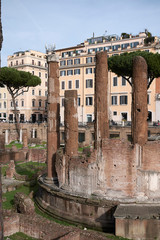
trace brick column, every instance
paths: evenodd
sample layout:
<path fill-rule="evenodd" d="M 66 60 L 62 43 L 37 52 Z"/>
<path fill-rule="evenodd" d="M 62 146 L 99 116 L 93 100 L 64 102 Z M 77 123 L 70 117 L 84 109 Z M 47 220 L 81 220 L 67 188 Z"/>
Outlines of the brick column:
<path fill-rule="evenodd" d="M 78 123 L 77 104 L 77 90 L 68 90 L 66 91 L 65 92 L 65 100 L 64 105 L 65 103 L 64 115 L 65 133 L 65 149 L 66 155 L 70 156 L 77 155 L 78 147 Z"/>
<path fill-rule="evenodd" d="M 108 111 L 108 69 L 107 56 L 107 52 L 105 51 L 106 52 L 101 52 L 96 55 L 96 64 L 95 83 L 95 131 L 95 149 L 97 149 L 101 144 L 102 139 L 107 138 L 108 138 L 109 134 L 109 130 Z"/>
<path fill-rule="evenodd" d="M 23 149 L 28 149 L 28 140 L 27 129 L 24 129 L 22 134 L 23 144 Z"/>
<path fill-rule="evenodd" d="M 0 135 L 0 151 L 4 151 L 5 149 L 5 135 L 1 134 Z"/>
<path fill-rule="evenodd" d="M 60 123 L 59 124 L 60 118 L 60 114 L 59 93 L 59 75 L 58 56 L 55 54 L 51 54 L 53 55 L 49 55 L 47 60 L 48 62 L 48 117 L 47 138 L 47 160 L 48 172 L 47 181 L 53 181 L 56 185 L 57 181 L 57 175 L 55 166 L 56 156 L 56 152 L 59 147 L 60 143 L 59 127 Z"/>
<path fill-rule="evenodd" d="M 138 56 L 133 59 L 133 68 L 132 89 L 132 138 L 133 144 L 139 144 L 140 146 L 144 145 L 147 141 L 148 135 L 148 129 L 147 118 L 148 114 L 147 103 L 147 64 L 144 58 L 140 56 Z"/>

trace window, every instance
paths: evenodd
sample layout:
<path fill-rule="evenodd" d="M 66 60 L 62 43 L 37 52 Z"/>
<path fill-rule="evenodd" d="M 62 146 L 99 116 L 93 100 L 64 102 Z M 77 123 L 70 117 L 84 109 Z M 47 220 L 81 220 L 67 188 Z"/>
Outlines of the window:
<path fill-rule="evenodd" d="M 34 71 L 32 71 L 32 75 L 34 75 Z"/>
<path fill-rule="evenodd" d="M 47 63 L 45 63 L 45 67 L 47 67 Z"/>
<path fill-rule="evenodd" d="M 117 96 L 112 96 L 112 105 L 117 105 Z"/>
<path fill-rule="evenodd" d="M 18 101 L 16 101 L 16 105 L 18 108 Z"/>
<path fill-rule="evenodd" d="M 150 96 L 151 95 L 147 94 L 147 104 L 150 104 Z"/>
<path fill-rule="evenodd" d="M 66 76 L 66 71 L 64 70 L 65 71 L 60 71 L 60 76 Z"/>
<path fill-rule="evenodd" d="M 35 95 L 35 91 L 36 90 L 32 89 L 32 95 Z"/>
<path fill-rule="evenodd" d="M 74 64 L 77 65 L 75 64 L 80 64 L 80 59 L 78 58 L 79 59 L 74 59 Z"/>
<path fill-rule="evenodd" d="M 60 61 L 60 66 L 65 66 L 66 65 L 66 61 L 64 60 L 62 61 Z"/>
<path fill-rule="evenodd" d="M 2 98 L 2 94 L 0 92 L 0 98 Z"/>
<path fill-rule="evenodd" d="M 32 107 L 35 107 L 35 101 L 36 100 L 32 99 Z"/>
<path fill-rule="evenodd" d="M 21 101 L 21 106 L 24 107 L 24 100 Z"/>
<path fill-rule="evenodd" d="M 113 86 L 117 86 L 118 85 L 117 78 L 118 77 L 113 77 Z"/>
<path fill-rule="evenodd" d="M 78 89 L 79 87 L 79 80 L 75 80 L 75 88 Z"/>
<path fill-rule="evenodd" d="M 41 90 L 39 90 L 39 96 L 41 96 Z"/>
<path fill-rule="evenodd" d="M 68 89 L 72 89 L 72 81 L 68 81 Z"/>
<path fill-rule="evenodd" d="M 75 69 L 74 71 L 74 75 L 79 75 L 80 73 L 80 69 Z"/>
<path fill-rule="evenodd" d="M 11 66 L 13 66 L 13 62 L 11 62 Z"/>
<path fill-rule="evenodd" d="M 128 96 L 124 95 L 122 96 L 120 96 L 120 105 L 127 105 L 128 101 Z"/>
<path fill-rule="evenodd" d="M 47 100 L 45 100 L 45 107 L 47 110 Z"/>
<path fill-rule="evenodd" d="M 87 59 L 86 57 L 86 63 L 92 63 L 92 57 L 88 57 Z"/>
<path fill-rule="evenodd" d="M 32 65 L 34 65 L 34 60 L 32 60 Z"/>
<path fill-rule="evenodd" d="M 73 75 L 73 70 L 67 70 L 67 75 Z"/>
<path fill-rule="evenodd" d="M 126 80 L 123 76 L 122 79 L 122 86 L 126 86 Z"/>
<path fill-rule="evenodd" d="M 41 72 L 39 72 L 39 77 L 41 77 Z"/>
<path fill-rule="evenodd" d="M 49 86 L 48 85 L 47 80 L 45 83 L 45 87 Z"/>
<path fill-rule="evenodd" d="M 45 78 L 47 78 L 47 73 L 45 73 Z"/>
<path fill-rule="evenodd" d="M 13 106 L 13 102 L 11 100 L 10 105 L 12 108 Z"/>
<path fill-rule="evenodd" d="M 72 60 L 67 60 L 67 65 L 72 65 L 73 64 L 73 60 L 71 59 Z"/>
<path fill-rule="evenodd" d="M 61 106 L 64 107 L 64 98 L 62 98 L 61 101 Z"/>
<path fill-rule="evenodd" d="M 45 95 L 47 98 L 48 93 L 49 92 L 45 91 Z"/>
<path fill-rule="evenodd" d="M 6 93 L 4 93 L 4 98 L 6 98 Z"/>
<path fill-rule="evenodd" d="M 92 114 L 87 114 L 87 122 L 92 122 Z"/>
<path fill-rule="evenodd" d="M 65 81 L 62 81 L 61 84 L 61 89 L 65 89 Z"/>
<path fill-rule="evenodd" d="M 24 60 L 22 58 L 22 66 L 24 64 Z"/>
<path fill-rule="evenodd" d="M 0 103 L 0 109 L 2 106 L 1 101 Z"/>
<path fill-rule="evenodd" d="M 92 74 L 92 68 L 86 68 L 86 74 Z"/>
<path fill-rule="evenodd" d="M 93 79 L 86 79 L 86 88 L 93 88 Z"/>
<path fill-rule="evenodd" d="M 16 62 L 16 65 L 18 65 L 18 59 Z"/>
<path fill-rule="evenodd" d="M 39 107 L 43 106 L 42 105 L 42 100 L 40 98 L 39 103 Z"/>
<path fill-rule="evenodd" d="M 116 116 L 117 115 L 117 111 L 113 111 L 113 115 Z"/>
<path fill-rule="evenodd" d="M 121 116 L 122 120 L 126 120 L 127 122 L 127 114 L 128 113 L 125 112 L 121 113 Z"/>
<path fill-rule="evenodd" d="M 77 105 L 80 106 L 80 100 L 81 100 L 79 96 L 77 99 Z"/>
<path fill-rule="evenodd" d="M 38 66 L 41 66 L 41 62 L 39 60 L 38 62 Z"/>
<path fill-rule="evenodd" d="M 86 97 L 86 106 L 92 106 L 93 104 L 93 97 Z"/>

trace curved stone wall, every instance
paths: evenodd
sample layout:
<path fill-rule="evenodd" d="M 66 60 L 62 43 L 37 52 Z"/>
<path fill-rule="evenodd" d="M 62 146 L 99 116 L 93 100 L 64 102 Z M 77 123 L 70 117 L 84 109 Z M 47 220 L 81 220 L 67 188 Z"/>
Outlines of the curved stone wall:
<path fill-rule="evenodd" d="M 107 232 L 114 232 L 115 224 L 113 215 L 115 211 L 116 207 L 118 203 L 105 200 L 102 198 L 95 196 L 84 196 L 76 194 L 76 195 L 63 189 L 46 184 L 43 182 L 44 176 L 42 176 L 38 179 L 39 189 L 38 193 L 36 197 L 36 202 L 40 209 L 44 211 L 50 215 L 59 219 L 64 220 L 71 223 L 76 224 L 95 229 Z"/>

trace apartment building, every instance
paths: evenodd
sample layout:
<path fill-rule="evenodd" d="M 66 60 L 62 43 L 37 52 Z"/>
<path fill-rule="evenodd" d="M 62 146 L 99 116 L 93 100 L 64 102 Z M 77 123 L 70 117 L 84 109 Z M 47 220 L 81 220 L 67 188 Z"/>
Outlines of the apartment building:
<path fill-rule="evenodd" d="M 76 89 L 78 94 L 78 119 L 80 123 L 84 124 L 87 122 L 92 122 L 94 119 L 94 94 L 95 72 L 95 56 L 98 51 L 108 51 L 108 57 L 126 52 L 129 52 L 138 50 L 151 52 L 155 53 L 160 51 L 159 39 L 156 36 L 153 43 L 147 45 L 143 42 L 146 37 L 146 33 L 140 33 L 135 36 L 130 35 L 129 38 L 121 37 L 115 35 L 95 37 L 94 36 L 88 39 L 79 45 L 68 48 L 59 49 L 55 51 L 59 56 L 59 64 L 60 72 L 59 70 L 60 90 L 60 107 L 61 123 L 64 123 L 64 94 L 65 90 Z M 47 93 L 47 70 L 46 55 L 47 54 L 31 50 L 26 51 L 15 52 L 12 56 L 8 56 L 8 66 L 13 67 L 19 70 L 28 71 L 40 77 L 42 81 L 41 85 L 34 88 L 30 88 L 29 92 L 25 93 L 17 98 L 17 106 L 19 110 L 21 122 L 22 121 L 42 122 L 46 117 L 46 109 L 47 103 L 46 99 Z M 131 120 L 131 93 L 132 89 L 126 80 L 121 77 L 116 76 L 113 72 L 108 73 L 109 80 L 108 99 L 110 107 L 109 110 L 109 118 L 114 121 Z M 156 121 L 160 120 L 160 81 L 155 78 L 148 91 L 148 103 L 149 119 L 152 121 Z M 8 118 L 10 121 L 14 120 L 13 110 L 13 106 L 11 98 L 8 98 Z"/>
<path fill-rule="evenodd" d="M 39 85 L 35 87 L 30 87 L 29 91 L 23 93 L 19 96 L 18 96 L 16 100 L 17 108 L 19 112 L 20 121 L 22 122 L 26 121 L 37 122 L 41 122 L 45 120 L 46 119 L 47 95 L 47 78 L 48 80 L 47 72 L 47 68 L 46 55 L 47 54 L 36 51 L 30 50 L 26 50 L 28 51 L 20 51 L 15 53 L 11 56 L 8 56 L 8 67 L 12 67 L 17 69 L 18 70 L 29 72 L 41 78 L 41 85 Z M 8 120 L 10 121 L 14 121 L 14 114 L 13 103 L 10 95 L 8 93 Z"/>
<path fill-rule="evenodd" d="M 65 121 L 64 120 L 64 91 L 70 89 L 76 89 L 78 93 L 78 118 L 80 123 L 92 122 L 94 119 L 94 93 L 95 71 L 95 54 L 100 51 L 108 50 L 108 57 L 126 52 L 129 52 L 138 50 L 150 52 L 154 52 L 154 53 L 159 51 L 159 40 L 156 36 L 152 44 L 145 45 L 143 40 L 147 37 L 145 33 L 140 33 L 136 36 L 129 35 L 129 38 L 123 38 L 116 35 L 96 37 L 89 38 L 85 42 L 73 47 L 69 48 L 59 49 L 55 51 L 59 55 L 60 79 L 60 87 L 61 109 L 61 122 Z M 109 111 L 109 115 L 110 119 L 114 121 L 131 120 L 131 87 L 125 79 L 117 76 L 113 73 L 109 72 L 109 78 L 108 99 L 110 107 Z M 150 121 L 155 121 L 160 120 L 160 114 L 156 114 L 156 99 L 157 101 L 156 95 L 158 94 L 156 80 L 152 84 L 148 91 L 148 105 L 149 117 Z"/>
<path fill-rule="evenodd" d="M 7 118 L 7 112 L 8 100 L 7 95 L 8 97 L 8 92 L 6 87 L 2 88 L 0 88 L 0 122 L 6 120 Z"/>

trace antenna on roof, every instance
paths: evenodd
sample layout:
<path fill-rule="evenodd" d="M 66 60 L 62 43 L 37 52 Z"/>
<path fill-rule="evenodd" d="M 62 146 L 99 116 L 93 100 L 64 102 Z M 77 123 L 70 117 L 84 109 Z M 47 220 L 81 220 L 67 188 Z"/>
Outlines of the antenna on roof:
<path fill-rule="evenodd" d="M 106 36 L 107 32 L 107 30 L 105 30 L 105 32 L 103 36 Z"/>

